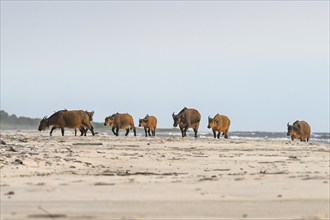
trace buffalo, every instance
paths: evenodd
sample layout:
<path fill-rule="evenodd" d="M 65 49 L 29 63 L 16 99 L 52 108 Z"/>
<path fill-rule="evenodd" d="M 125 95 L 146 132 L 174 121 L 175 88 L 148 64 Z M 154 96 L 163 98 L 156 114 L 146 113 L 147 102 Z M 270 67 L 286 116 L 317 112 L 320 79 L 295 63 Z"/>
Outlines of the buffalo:
<path fill-rule="evenodd" d="M 87 110 L 85 111 L 88 116 L 89 116 L 89 120 L 92 121 L 93 121 L 94 111 L 88 112 Z M 86 136 L 88 129 L 86 129 L 83 127 L 82 127 L 79 129 L 81 133 L 81 136 L 84 136 L 82 135 Z M 75 129 L 75 136 L 77 132 L 77 129 Z"/>
<path fill-rule="evenodd" d="M 230 124 L 230 120 L 227 116 L 223 115 L 216 114 L 214 117 L 215 118 L 208 117 L 208 125 L 207 127 L 212 129 L 214 136 L 215 139 L 217 137 L 219 140 L 221 132 L 222 132 L 222 136 L 223 134 L 226 139 L 228 138 L 228 133 Z M 216 133 L 216 132 L 218 132 L 217 136 Z"/>
<path fill-rule="evenodd" d="M 300 141 L 309 141 L 311 133 L 311 129 L 308 123 L 304 121 L 300 121 L 298 120 L 294 122 L 293 125 L 289 125 L 289 123 L 287 124 L 288 132 L 287 131 L 287 136 L 290 136 L 291 134 L 291 138 L 292 142 L 294 139 L 300 139 Z"/>
<path fill-rule="evenodd" d="M 105 118 L 104 126 L 112 126 L 112 131 L 117 137 L 119 134 L 119 129 L 126 129 L 126 133 L 125 136 L 127 136 L 129 132 L 129 130 L 133 129 L 134 135 L 135 137 L 136 135 L 136 130 L 132 116 L 126 113 L 124 114 L 117 113 Z"/>
<path fill-rule="evenodd" d="M 176 115 L 173 112 L 172 116 L 174 121 L 173 127 L 177 127 L 178 124 L 181 131 L 182 137 L 185 137 L 187 132 L 188 128 L 193 128 L 195 134 L 194 137 L 197 138 L 197 134 L 201 117 L 200 113 L 195 109 L 189 109 L 185 107 Z"/>
<path fill-rule="evenodd" d="M 94 137 L 94 131 L 90 121 L 90 119 L 88 115 L 85 111 L 79 110 L 72 110 L 70 111 L 65 109 L 60 111 L 56 112 L 48 118 L 44 117 L 41 121 L 38 129 L 39 131 L 46 130 L 49 126 L 53 126 L 50 132 L 50 136 L 52 136 L 52 132 L 57 128 L 61 129 L 62 136 L 64 136 L 64 128 L 71 128 L 80 129 L 82 128 L 91 130 L 91 131 Z"/>
<path fill-rule="evenodd" d="M 141 119 L 139 119 L 139 127 L 144 127 L 145 132 L 145 136 L 147 137 L 149 133 L 149 136 L 155 136 L 157 123 L 157 118 L 154 116 L 152 116 L 146 115 L 145 118 Z M 150 132 L 151 130 L 151 134 Z"/>

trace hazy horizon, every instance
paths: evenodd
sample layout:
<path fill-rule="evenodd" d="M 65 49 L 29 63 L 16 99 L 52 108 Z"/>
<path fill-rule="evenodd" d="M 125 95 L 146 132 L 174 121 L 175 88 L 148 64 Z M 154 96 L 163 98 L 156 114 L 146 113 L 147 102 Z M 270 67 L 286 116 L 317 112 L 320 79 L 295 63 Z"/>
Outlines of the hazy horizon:
<path fill-rule="evenodd" d="M 105 117 L 115 112 L 130 113 L 136 122 L 147 114 L 157 116 L 160 128 L 172 128 L 172 112 L 178 113 L 183 107 L 196 108 L 202 115 L 200 130 L 207 131 L 207 117 L 218 113 L 226 115 L 231 118 L 231 131 L 285 131 L 287 122 L 292 123 L 297 120 L 305 120 L 310 124 L 313 132 L 329 132 L 329 1 L 143 1 L 1 1 L 1 109 L 11 114 L 35 118 L 42 118 L 62 109 L 95 110 L 94 122 L 103 122 Z"/>

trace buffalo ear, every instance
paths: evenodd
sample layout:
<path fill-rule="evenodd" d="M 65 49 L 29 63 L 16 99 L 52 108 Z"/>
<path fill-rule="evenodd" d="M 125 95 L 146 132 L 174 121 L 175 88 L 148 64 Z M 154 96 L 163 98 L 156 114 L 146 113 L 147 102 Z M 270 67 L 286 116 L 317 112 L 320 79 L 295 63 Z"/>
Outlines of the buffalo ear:
<path fill-rule="evenodd" d="M 288 121 L 287 126 L 288 128 L 290 126 Z"/>
<path fill-rule="evenodd" d="M 175 115 L 173 111 L 172 116 L 174 119 L 175 117 Z"/>

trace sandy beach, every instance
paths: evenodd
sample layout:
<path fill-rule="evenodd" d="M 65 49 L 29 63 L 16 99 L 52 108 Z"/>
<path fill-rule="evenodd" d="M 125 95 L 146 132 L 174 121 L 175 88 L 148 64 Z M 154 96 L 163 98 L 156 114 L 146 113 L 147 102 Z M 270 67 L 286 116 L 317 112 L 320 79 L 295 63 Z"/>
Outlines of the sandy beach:
<path fill-rule="evenodd" d="M 309 219 L 322 220 L 329 219 L 330 145 L 315 142 L 307 143 L 289 140 L 283 141 L 236 139 L 216 139 L 209 137 L 196 139 L 191 136 L 185 138 L 177 137 L 129 137 L 100 134 L 95 136 L 75 137 L 69 130 L 63 138 L 59 131 L 55 132 L 53 137 L 49 137 L 49 132 L 25 131 L 1 131 L 0 165 L 1 177 L 1 219 L 214 219 Z"/>

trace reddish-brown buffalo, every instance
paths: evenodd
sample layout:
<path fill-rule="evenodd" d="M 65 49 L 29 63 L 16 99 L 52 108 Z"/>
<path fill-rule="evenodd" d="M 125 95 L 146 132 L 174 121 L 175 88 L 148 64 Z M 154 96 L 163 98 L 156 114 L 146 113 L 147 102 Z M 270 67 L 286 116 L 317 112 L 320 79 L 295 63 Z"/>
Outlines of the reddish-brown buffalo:
<path fill-rule="evenodd" d="M 125 137 L 126 136 L 127 136 L 129 132 L 129 130 L 133 129 L 134 135 L 135 137 L 136 135 L 136 130 L 132 116 L 126 113 L 124 114 L 117 113 L 105 118 L 105 121 L 104 125 L 107 126 L 112 126 L 112 131 L 117 137 L 119 134 L 119 129 L 125 129 L 126 131 Z"/>
<path fill-rule="evenodd" d="M 220 137 L 221 131 L 223 136 L 224 135 L 225 138 L 228 138 L 228 133 L 230 125 L 230 121 L 228 117 L 224 115 L 215 114 L 214 118 L 208 117 L 208 128 L 211 128 L 213 132 L 215 139 L 216 137 L 219 139 Z M 216 132 L 218 132 L 217 136 L 216 134 Z"/>
<path fill-rule="evenodd" d="M 182 137 L 185 137 L 187 132 L 188 128 L 193 128 L 195 135 L 193 136 L 197 138 L 197 134 L 201 117 L 200 113 L 195 109 L 189 109 L 185 107 L 176 115 L 173 112 L 172 116 L 174 121 L 173 127 L 177 127 L 178 124 L 181 131 Z"/>
<path fill-rule="evenodd" d="M 50 132 L 50 136 L 52 136 L 52 132 L 57 128 L 61 129 L 62 136 L 64 136 L 64 128 L 78 128 L 78 129 L 82 128 L 91 130 L 91 131 L 94 136 L 94 133 L 92 125 L 91 125 L 89 117 L 85 111 L 79 110 L 71 110 L 73 111 L 66 110 L 62 110 L 55 113 L 51 116 L 49 118 L 45 117 L 41 120 L 38 130 L 41 131 L 46 129 L 50 126 L 53 126 Z"/>
<path fill-rule="evenodd" d="M 144 127 L 145 132 L 145 136 L 147 137 L 149 133 L 149 136 L 155 136 L 157 124 L 157 118 L 154 116 L 152 116 L 146 115 L 145 118 L 141 119 L 139 119 L 139 127 Z M 151 134 L 150 132 L 151 130 Z"/>
<path fill-rule="evenodd" d="M 308 123 L 304 121 L 301 121 L 297 120 L 297 121 L 292 124 L 294 125 L 289 125 L 289 123 L 287 124 L 288 130 L 287 135 L 290 136 L 292 141 L 295 139 L 300 139 L 300 141 L 306 141 L 308 142 L 310 138 L 311 133 L 311 129 Z"/>

